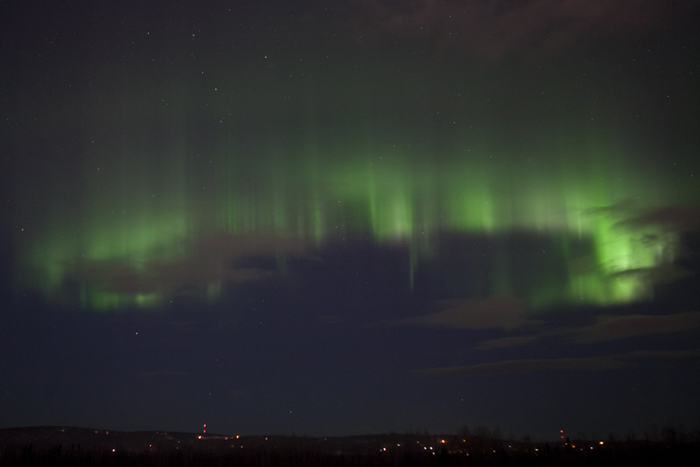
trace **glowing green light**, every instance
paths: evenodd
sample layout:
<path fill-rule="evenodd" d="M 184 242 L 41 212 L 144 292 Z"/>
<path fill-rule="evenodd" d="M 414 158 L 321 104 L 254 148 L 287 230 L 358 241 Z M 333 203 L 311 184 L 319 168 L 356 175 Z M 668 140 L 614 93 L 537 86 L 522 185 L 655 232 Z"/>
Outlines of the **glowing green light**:
<path fill-rule="evenodd" d="M 109 177 L 101 173 L 89 189 L 91 195 L 75 217 L 47 221 L 44 235 L 38 235 L 22 253 L 24 269 L 20 283 L 40 290 L 48 300 L 82 305 L 94 309 L 158 306 L 184 282 L 181 263 L 202 261 L 198 241 L 220 230 L 238 235 L 268 236 L 281 242 L 293 239 L 321 247 L 326 240 L 357 236 L 380 243 L 403 242 L 409 249 L 410 266 L 405 279 L 413 288 L 415 272 L 434 249 L 433 240 L 440 230 L 491 236 L 517 231 L 548 237 L 552 247 L 541 255 L 541 277 L 527 279 L 525 288 L 509 264 L 510 249 L 497 247 L 488 273 L 491 295 L 507 296 L 516 293 L 536 308 L 559 303 L 621 303 L 647 298 L 652 291 L 644 279 L 630 271 L 660 266 L 663 256 L 658 250 L 678 240 L 667 232 L 656 248 L 647 244 L 648 233 L 619 223 L 632 209 L 614 210 L 630 199 L 637 211 L 660 204 L 678 202 L 675 198 L 664 199 L 648 179 L 619 180 L 619 168 L 583 154 L 567 157 L 568 164 L 528 165 L 517 158 L 457 154 L 441 163 L 394 153 L 391 158 L 351 155 L 328 162 L 309 154 L 298 165 L 286 160 L 282 150 L 270 147 L 262 162 L 246 167 L 234 153 L 224 154 L 211 170 L 189 170 L 182 154 L 167 163 L 168 168 L 126 165 Z M 225 263 L 200 275 L 202 294 L 209 300 L 216 300 L 226 279 Z M 281 273 L 287 268 L 285 247 L 270 251 Z M 94 271 L 112 270 L 112 276 L 90 274 L 90 264 Z M 146 180 L 144 173 L 161 173 L 160 180 Z"/>

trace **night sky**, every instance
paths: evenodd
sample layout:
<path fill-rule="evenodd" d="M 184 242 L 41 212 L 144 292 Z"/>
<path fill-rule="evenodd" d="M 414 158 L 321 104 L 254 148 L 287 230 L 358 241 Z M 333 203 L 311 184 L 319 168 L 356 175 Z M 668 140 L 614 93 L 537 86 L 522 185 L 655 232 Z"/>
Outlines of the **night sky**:
<path fill-rule="evenodd" d="M 464 426 L 498 428 L 504 436 L 556 439 L 560 430 L 573 437 L 651 432 L 668 424 L 700 428 L 700 2 L 689 0 L 411 0 L 175 1 L 2 2 L 0 9 L 0 427 L 56 425 L 132 430 L 207 431 L 230 434 L 342 435 L 396 432 L 456 433 Z"/>

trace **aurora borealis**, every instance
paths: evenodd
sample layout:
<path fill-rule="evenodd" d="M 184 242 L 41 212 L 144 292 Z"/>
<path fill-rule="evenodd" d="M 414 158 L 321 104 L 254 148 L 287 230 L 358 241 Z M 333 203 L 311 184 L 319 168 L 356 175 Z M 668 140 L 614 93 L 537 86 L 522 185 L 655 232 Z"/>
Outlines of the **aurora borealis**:
<path fill-rule="evenodd" d="M 165 278 L 160 270 L 199 261 L 198 242 L 226 233 L 233 243 L 261 235 L 279 246 L 271 250 L 231 252 L 234 256 L 250 254 L 287 255 L 286 248 L 301 249 L 322 248 L 325 242 L 342 238 L 367 238 L 378 244 L 401 242 L 410 252 L 411 260 L 405 278 L 410 284 L 423 259 L 429 259 L 439 231 L 491 236 L 517 230 L 550 238 L 554 258 L 569 277 L 563 283 L 549 284 L 545 278 L 525 292 L 525 298 L 539 305 L 572 302 L 601 304 L 622 303 L 650 297 L 652 286 L 643 275 L 625 273 L 660 267 L 673 261 L 679 237 L 654 225 L 627 225 L 623 222 L 665 205 L 695 203 L 697 197 L 673 193 L 668 181 L 646 167 L 637 167 L 632 177 L 629 167 L 636 165 L 629 148 L 617 148 L 613 137 L 585 127 L 577 142 L 552 144 L 537 141 L 522 148 L 489 148 L 479 135 L 453 136 L 415 133 L 410 139 L 440 139 L 439 150 L 428 145 L 388 144 L 352 125 L 330 131 L 330 137 L 304 130 L 304 125 L 289 124 L 286 136 L 277 135 L 275 127 L 262 129 L 253 149 L 237 142 L 233 131 L 213 132 L 204 155 L 188 150 L 187 138 L 175 136 L 189 131 L 187 122 L 155 138 L 132 128 L 128 134 L 141 145 L 125 141 L 122 147 L 88 151 L 96 160 L 80 161 L 79 203 L 71 207 L 47 203 L 55 218 L 21 232 L 30 239 L 17 259 L 27 281 L 19 287 L 35 287 L 50 300 L 68 300 L 95 309 L 159 305 L 175 292 L 167 281 L 185 278 Z M 509 295 L 508 284 L 519 279 L 508 275 L 505 251 L 489 265 L 498 273 L 486 294 Z M 214 296 L 231 264 L 207 264 L 213 270 L 197 284 Z M 95 274 L 96 269 L 113 268 L 111 274 Z"/>
<path fill-rule="evenodd" d="M 698 379 L 698 233 L 700 229 L 700 107 L 696 1 L 624 0 L 615 8 L 602 1 L 437 2 L 418 0 L 404 4 L 350 0 L 332 6 L 312 1 L 223 2 L 109 6 L 84 2 L 35 12 L 17 2 L 3 7 L 2 101 L 3 305 L 7 317 L 5 374 L 0 393 L 20 409 L 7 412 L 9 424 L 102 424 L 187 430 L 204 416 L 219 431 L 344 433 L 415 429 L 450 430 L 461 416 L 466 424 L 499 424 L 523 434 L 536 415 L 526 407 L 542 393 L 557 401 L 536 410 L 566 415 L 545 417 L 531 430 L 543 434 L 572 419 L 585 430 L 628 430 L 632 425 L 687 421 L 677 405 L 655 405 L 648 418 L 628 415 L 638 406 L 670 395 L 700 411 L 687 389 Z M 89 404 L 74 417 L 52 407 L 76 407 L 68 384 L 92 371 L 81 397 Z M 571 376 L 544 389 L 534 375 L 544 371 L 551 383 L 562 371 Z M 673 382 L 665 389 L 639 382 L 662 374 Z M 559 388 L 578 398 L 583 403 L 568 413 Z M 309 414 L 302 422 L 288 422 L 292 405 Z M 172 404 L 190 406 L 181 416 L 165 415 Z M 121 406 L 132 422 L 104 408 Z M 446 402 L 424 403 L 436 391 Z M 57 389 L 53 396 L 38 389 L 45 383 Z M 587 413 L 584 407 L 601 403 L 600 412 Z M 12 342 L 30 356 L 16 357 Z M 683 362 L 669 370 L 663 361 Z M 630 397 L 632 384 L 645 385 Z"/>

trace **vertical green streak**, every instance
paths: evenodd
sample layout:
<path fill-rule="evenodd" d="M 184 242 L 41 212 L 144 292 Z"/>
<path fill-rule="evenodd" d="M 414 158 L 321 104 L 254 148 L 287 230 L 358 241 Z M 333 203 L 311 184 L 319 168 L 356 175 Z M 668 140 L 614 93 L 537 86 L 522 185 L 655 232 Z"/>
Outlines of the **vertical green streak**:
<path fill-rule="evenodd" d="M 197 259 L 196 241 L 221 230 L 235 235 L 302 241 L 322 248 L 325 241 L 344 237 L 369 238 L 378 244 L 405 242 L 409 252 L 408 282 L 413 288 L 416 273 L 435 249 L 434 240 L 441 231 L 498 237 L 512 231 L 548 238 L 552 247 L 537 257 L 539 277 L 522 279 L 512 257 L 513 246 L 496 244 L 485 280 L 492 295 L 505 296 L 518 293 L 536 308 L 557 303 L 622 303 L 648 298 L 652 289 L 636 271 L 661 266 L 664 246 L 678 241 L 672 232 L 664 235 L 620 222 L 657 205 L 698 201 L 696 197 L 677 198 L 667 190 L 654 189 L 655 173 L 626 176 L 624 154 L 604 151 L 603 143 L 556 154 L 495 154 L 456 151 L 438 159 L 406 149 L 393 149 L 370 140 L 364 150 L 316 141 L 313 126 L 297 147 L 274 137 L 248 154 L 229 137 L 221 149 L 201 160 L 186 152 L 187 141 L 173 137 L 169 144 L 136 145 L 126 140 L 108 159 L 121 162 L 99 168 L 85 164 L 84 203 L 64 219 L 59 213 L 47 219 L 43 235 L 37 235 L 22 252 L 24 268 L 21 274 L 25 283 L 39 289 L 48 300 L 76 304 L 93 309 L 156 306 L 172 293 L 170 282 L 179 280 L 158 275 L 183 261 Z M 224 284 L 224 276 L 211 278 L 204 293 L 209 300 L 216 300 Z M 285 250 L 274 251 L 280 273 L 288 267 Z M 644 240 L 652 233 L 660 244 L 651 248 Z M 466 294 L 485 287 L 464 285 Z"/>

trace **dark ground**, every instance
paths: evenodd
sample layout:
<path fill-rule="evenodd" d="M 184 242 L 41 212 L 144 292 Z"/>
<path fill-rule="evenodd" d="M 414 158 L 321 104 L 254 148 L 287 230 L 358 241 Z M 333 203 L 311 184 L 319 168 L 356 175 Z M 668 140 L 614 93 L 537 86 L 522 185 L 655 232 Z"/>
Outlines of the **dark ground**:
<path fill-rule="evenodd" d="M 392 434 L 323 438 L 288 436 L 246 436 L 164 432 L 127 432 L 71 427 L 29 427 L 0 430 L 0 466 L 258 466 L 262 467 L 283 466 L 521 466 L 696 466 L 700 460 L 700 439 L 696 436 L 678 432 L 671 428 L 663 430 L 658 439 L 606 441 L 581 440 L 543 443 L 500 439 L 484 428 L 458 435 Z"/>

